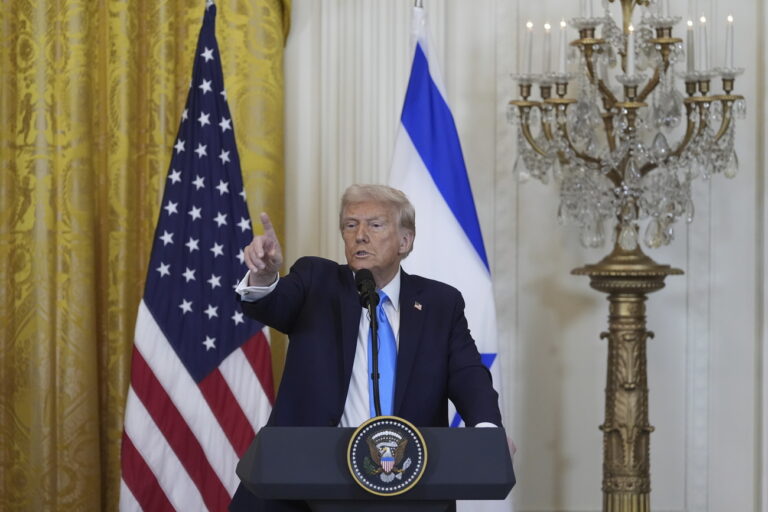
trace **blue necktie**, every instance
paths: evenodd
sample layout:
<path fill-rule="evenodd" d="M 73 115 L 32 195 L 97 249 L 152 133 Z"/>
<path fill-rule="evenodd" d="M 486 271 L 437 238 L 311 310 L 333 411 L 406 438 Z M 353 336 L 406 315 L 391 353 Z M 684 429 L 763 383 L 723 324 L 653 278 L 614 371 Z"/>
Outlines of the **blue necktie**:
<path fill-rule="evenodd" d="M 378 359 L 380 402 L 382 415 L 393 415 L 393 409 L 395 374 L 397 355 L 396 339 L 383 307 L 385 303 L 389 298 L 381 289 L 379 293 L 380 301 L 376 308 L 376 312 L 378 323 L 378 334 L 379 348 Z M 375 416 L 373 381 L 370 377 L 372 370 L 373 353 L 372 348 L 372 334 L 369 330 L 368 345 L 369 393 L 370 412 L 371 418 Z"/>

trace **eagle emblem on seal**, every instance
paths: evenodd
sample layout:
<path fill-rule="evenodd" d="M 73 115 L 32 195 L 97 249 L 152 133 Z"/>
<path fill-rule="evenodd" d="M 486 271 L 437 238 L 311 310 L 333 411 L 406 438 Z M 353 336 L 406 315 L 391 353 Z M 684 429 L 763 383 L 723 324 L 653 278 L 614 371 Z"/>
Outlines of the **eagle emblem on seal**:
<path fill-rule="evenodd" d="M 351 436 L 347 449 L 347 463 L 353 480 L 367 492 L 380 496 L 396 496 L 408 491 L 419 482 L 424 473 L 427 462 L 427 447 L 423 437 L 416 427 L 404 419 L 392 416 L 379 416 L 370 419 L 360 425 Z"/>
<path fill-rule="evenodd" d="M 365 464 L 368 473 L 372 475 L 379 475 L 383 482 L 390 482 L 397 478 L 402 480 L 402 474 L 411 464 L 411 459 L 407 458 L 403 461 L 408 443 L 408 439 L 403 436 L 398 432 L 390 430 L 377 432 L 366 439 L 370 455 L 370 464 Z"/>

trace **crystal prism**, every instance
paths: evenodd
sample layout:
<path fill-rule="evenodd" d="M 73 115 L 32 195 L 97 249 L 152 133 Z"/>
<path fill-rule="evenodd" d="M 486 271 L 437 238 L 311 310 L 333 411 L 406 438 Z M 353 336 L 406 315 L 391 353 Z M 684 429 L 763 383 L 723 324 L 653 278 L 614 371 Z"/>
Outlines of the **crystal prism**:
<path fill-rule="evenodd" d="M 662 244 L 662 238 L 661 240 L 662 230 L 658 218 L 653 217 L 649 222 L 646 228 L 644 240 L 647 246 L 651 248 L 659 248 Z"/>
<path fill-rule="evenodd" d="M 734 178 L 738 173 L 738 169 L 739 165 L 738 162 L 738 158 L 735 151 L 732 151 L 725 168 L 724 173 L 727 178 Z"/>
<path fill-rule="evenodd" d="M 626 224 L 621 227 L 618 241 L 621 248 L 626 251 L 630 251 L 634 250 L 637 246 L 637 230 L 635 226 L 631 224 Z"/>
<path fill-rule="evenodd" d="M 625 171 L 625 175 L 624 179 L 629 182 L 633 183 L 637 182 L 640 178 L 640 176 L 635 159 L 631 157 L 627 163 L 627 166 Z"/>
<path fill-rule="evenodd" d="M 652 146 L 654 155 L 658 161 L 662 161 L 669 155 L 670 149 L 666 137 L 659 131 L 654 138 Z"/>

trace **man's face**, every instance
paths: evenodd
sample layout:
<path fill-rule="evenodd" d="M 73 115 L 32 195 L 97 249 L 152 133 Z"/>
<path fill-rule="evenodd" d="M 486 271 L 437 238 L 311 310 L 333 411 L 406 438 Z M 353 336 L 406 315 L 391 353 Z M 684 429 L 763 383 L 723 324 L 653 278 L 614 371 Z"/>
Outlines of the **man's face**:
<path fill-rule="evenodd" d="M 400 229 L 396 214 L 389 205 L 374 201 L 366 201 L 347 205 L 342 214 L 342 235 L 345 246 L 345 256 L 350 267 L 355 271 L 365 268 L 370 269 L 374 276 L 377 286 L 381 287 L 387 284 L 396 274 L 401 260 L 410 248 L 413 237 L 409 231 Z"/>

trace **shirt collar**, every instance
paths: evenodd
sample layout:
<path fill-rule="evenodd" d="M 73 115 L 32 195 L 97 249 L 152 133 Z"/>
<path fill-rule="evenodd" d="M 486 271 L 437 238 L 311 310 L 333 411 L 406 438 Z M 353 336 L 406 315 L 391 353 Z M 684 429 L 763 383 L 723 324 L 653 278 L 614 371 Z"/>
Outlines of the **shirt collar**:
<path fill-rule="evenodd" d="M 395 311 L 399 311 L 399 302 L 401 283 L 401 270 L 398 266 L 398 271 L 391 281 L 382 289 L 386 294 L 389 298 Z"/>

